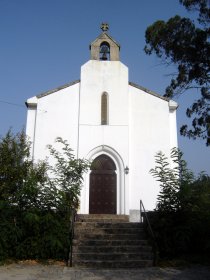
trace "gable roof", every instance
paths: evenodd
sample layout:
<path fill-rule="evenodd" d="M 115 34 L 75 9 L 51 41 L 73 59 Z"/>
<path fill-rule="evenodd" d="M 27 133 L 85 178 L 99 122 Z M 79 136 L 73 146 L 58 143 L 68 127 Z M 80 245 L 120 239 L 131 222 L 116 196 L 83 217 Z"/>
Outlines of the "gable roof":
<path fill-rule="evenodd" d="M 105 32 L 102 32 L 94 41 L 90 43 L 90 47 L 91 49 L 91 45 L 95 44 L 98 40 L 104 40 L 109 39 L 110 40 L 119 47 L 120 50 L 120 44 L 115 41 L 110 35 Z"/>
<path fill-rule="evenodd" d="M 146 92 L 147 93 L 159 98 L 168 102 L 170 101 L 170 99 L 166 97 L 161 96 L 161 95 L 146 88 L 136 84 L 132 82 L 129 82 L 129 85 L 139 89 Z"/>
<path fill-rule="evenodd" d="M 75 80 L 75 81 L 68 83 L 58 87 L 51 90 L 46 91 L 35 96 L 38 98 L 38 99 L 46 96 L 61 90 L 76 84 L 80 82 L 80 80 Z M 148 89 L 144 87 L 139 85 L 132 82 L 129 82 L 129 85 L 136 88 L 141 90 L 147 93 L 159 98 L 168 102 L 170 101 L 170 99 L 166 97 L 161 96 L 161 95 Z"/>
<path fill-rule="evenodd" d="M 37 98 L 41 98 L 51 94 L 58 91 L 73 85 L 79 83 L 80 81 L 81 80 L 78 80 L 74 81 L 70 83 L 68 83 L 64 85 L 58 87 L 48 91 L 46 91 L 38 95 L 36 95 Z"/>
<path fill-rule="evenodd" d="M 37 95 L 36 96 L 37 98 L 41 98 L 46 96 L 63 89 L 71 86 L 80 82 L 80 80 L 75 80 L 75 81 L 68 83 L 58 87 L 44 92 Z M 129 85 L 139 89 L 146 92 L 147 93 L 164 100 L 167 101 L 171 100 L 170 99 L 166 97 L 162 96 L 159 94 L 144 87 L 135 83 L 131 82 L 129 82 Z"/>

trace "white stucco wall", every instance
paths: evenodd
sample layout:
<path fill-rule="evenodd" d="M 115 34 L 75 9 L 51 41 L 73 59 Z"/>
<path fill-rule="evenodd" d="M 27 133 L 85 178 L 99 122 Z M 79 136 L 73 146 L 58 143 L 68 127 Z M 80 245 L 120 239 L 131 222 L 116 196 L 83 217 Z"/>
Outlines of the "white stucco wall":
<path fill-rule="evenodd" d="M 170 137 L 170 130 L 172 135 L 173 134 L 170 127 L 170 115 L 168 102 L 134 87 L 130 86 L 129 88 L 130 100 L 130 122 L 129 126 L 130 146 L 130 179 L 129 183 L 130 189 L 130 198 L 129 203 L 133 209 L 139 209 L 139 200 L 142 199 L 146 209 L 152 209 L 155 207 L 156 199 L 159 189 L 159 185 L 149 173 L 149 170 L 155 166 L 155 161 L 154 157 L 157 152 L 162 151 L 168 156 L 170 152 L 170 147 L 172 140 Z"/>
<path fill-rule="evenodd" d="M 32 118 L 32 114 L 31 110 L 28 111 L 28 115 L 27 128 L 26 132 L 33 140 L 34 145 L 33 150 L 33 156 L 35 160 L 43 159 L 50 154 L 49 153 L 47 147 L 48 144 L 54 144 L 54 142 L 57 137 L 61 137 L 69 142 L 71 147 L 75 152 L 77 151 L 78 133 L 78 121 L 79 99 L 79 83 L 53 93 L 37 99 L 36 119 L 35 117 Z M 35 130 L 33 136 L 32 135 L 31 130 Z M 29 105 L 31 100 L 28 100 Z"/>
<path fill-rule="evenodd" d="M 125 65 L 118 61 L 101 61 L 91 60 L 82 66 L 81 71 L 80 102 L 79 140 L 79 157 L 85 157 L 87 158 L 90 152 L 98 147 L 101 147 L 101 153 L 106 153 L 111 157 L 113 156 L 109 150 L 103 148 L 103 146 L 109 147 L 113 151 L 120 155 L 122 162 L 121 171 L 117 170 L 123 174 L 118 174 L 118 192 L 117 209 L 118 213 L 128 213 L 128 199 L 125 203 L 125 196 L 124 169 L 127 164 L 128 166 L 129 154 L 129 126 L 128 128 L 129 121 L 128 112 L 129 108 L 128 103 L 128 69 Z M 108 95 L 108 125 L 101 125 L 101 96 L 105 91 Z M 89 180 L 88 175 L 86 177 L 81 199 L 81 211 L 88 213 L 89 198 L 88 194 L 89 186 Z M 117 168 L 120 169 L 119 165 L 116 161 Z M 114 161 L 118 159 L 113 157 Z M 94 159 L 94 154 L 92 156 Z"/>
<path fill-rule="evenodd" d="M 34 148 L 35 132 L 36 122 L 37 104 L 37 99 L 35 96 L 33 104 L 30 100 L 29 103 L 27 113 L 26 133 L 27 136 L 29 141 L 30 141 L 30 148 L 31 156 L 33 159 L 34 152 Z"/>
<path fill-rule="evenodd" d="M 125 65 L 118 61 L 103 61 L 91 60 L 84 64 L 81 68 L 81 77 L 80 100 L 80 125 L 86 125 L 84 124 L 95 125 L 101 125 L 101 96 L 103 92 L 107 92 L 109 100 L 109 126 L 116 125 L 128 125 L 128 69 Z"/>
<path fill-rule="evenodd" d="M 148 171 L 155 166 L 155 154 L 161 150 L 168 156 L 171 148 L 177 146 L 176 113 L 177 104 L 173 100 L 169 102 L 132 85 L 128 81 L 128 68 L 119 61 L 102 61 L 90 60 L 81 67 L 81 80 L 77 83 L 28 100 L 27 133 L 30 137 L 33 144 L 32 149 L 34 160 L 43 159 L 50 154 L 46 146 L 54 143 L 56 137 L 61 137 L 68 141 L 76 156 L 92 160 L 102 153 L 106 154 L 112 158 L 116 165 L 117 169 L 117 214 L 129 214 L 129 210 L 139 210 L 139 200 L 143 199 L 146 209 L 154 209 L 159 188 L 158 184 Z M 84 177 L 84 184 L 81 194 L 81 202 L 80 213 L 89 213 L 89 172 Z M 101 96 L 105 91 L 108 95 L 108 125 L 101 125 Z M 129 174 L 124 174 L 126 165 L 129 169 Z M 35 109 L 36 102 L 38 107 Z"/>

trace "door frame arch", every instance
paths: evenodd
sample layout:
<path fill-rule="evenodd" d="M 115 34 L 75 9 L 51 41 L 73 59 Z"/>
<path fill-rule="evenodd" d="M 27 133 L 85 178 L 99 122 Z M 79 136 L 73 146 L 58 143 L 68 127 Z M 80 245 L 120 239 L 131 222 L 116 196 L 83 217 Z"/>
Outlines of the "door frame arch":
<path fill-rule="evenodd" d="M 126 212 L 125 197 L 125 166 L 123 161 L 121 157 L 116 150 L 106 145 L 102 145 L 93 149 L 87 154 L 86 159 L 90 161 L 91 162 L 97 157 L 103 154 L 104 154 L 110 157 L 114 162 L 116 166 L 117 184 L 117 214 L 125 214 Z M 80 212 L 85 214 L 89 214 L 89 187 L 90 189 L 89 179 L 91 170 L 89 170 L 84 176 L 84 185 L 81 191 L 81 199 Z"/>
<path fill-rule="evenodd" d="M 91 164 L 91 170 L 89 178 L 89 213 L 96 214 L 116 214 L 117 208 L 117 181 L 116 166 L 113 160 L 109 156 L 102 154 L 95 158 Z"/>

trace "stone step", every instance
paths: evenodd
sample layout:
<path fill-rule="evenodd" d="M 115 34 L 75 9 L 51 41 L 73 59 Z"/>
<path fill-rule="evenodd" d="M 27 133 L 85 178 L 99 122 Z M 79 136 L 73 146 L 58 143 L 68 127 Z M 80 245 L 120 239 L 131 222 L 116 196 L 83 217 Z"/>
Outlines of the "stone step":
<path fill-rule="evenodd" d="M 124 215 L 103 215 L 94 214 L 90 215 L 78 215 L 75 224 L 74 231 L 73 250 L 72 254 L 73 258 L 73 267 L 106 268 L 136 268 L 150 266 L 153 264 L 153 256 L 152 247 L 148 245 L 144 228 L 142 224 L 138 223 L 128 223 L 128 216 Z"/>
<path fill-rule="evenodd" d="M 110 222 L 108 223 L 125 222 L 129 222 L 129 216 L 125 215 L 121 215 L 107 214 L 78 214 L 76 218 L 76 221 L 85 222 L 96 222 L 105 223 Z"/>
<path fill-rule="evenodd" d="M 144 228 L 144 225 L 141 223 L 122 222 L 118 223 L 102 222 L 75 222 L 74 227 L 75 229 L 80 228 L 84 228 L 89 229 L 94 228 L 122 228 L 120 229 L 129 228 Z"/>
<path fill-rule="evenodd" d="M 106 239 L 111 240 L 134 240 L 143 239 L 143 233 L 140 235 L 139 233 L 125 234 L 111 234 L 103 233 L 105 234 L 97 233 L 91 233 L 87 232 L 83 233 L 76 233 L 78 232 L 74 233 L 74 239 L 91 239 L 102 240 Z"/>
<path fill-rule="evenodd" d="M 86 239 L 81 239 L 83 240 L 78 239 L 74 239 L 73 242 L 73 246 L 110 246 L 147 246 L 148 244 L 147 240 L 143 239 L 131 240 L 107 240 L 101 239 L 103 240 L 98 240 L 90 239 L 92 240 Z"/>
<path fill-rule="evenodd" d="M 120 260 L 114 261 L 101 261 L 97 260 L 93 261 L 88 260 L 84 261 L 84 260 L 82 261 L 75 261 L 74 263 L 74 267 L 78 267 L 85 268 L 89 267 L 96 268 L 112 269 L 113 268 L 137 268 L 146 267 L 150 267 L 153 265 L 153 261 L 151 260 L 132 260 L 118 261 Z"/>
<path fill-rule="evenodd" d="M 116 253 L 113 252 L 109 253 L 73 253 L 73 257 L 74 261 L 81 260 L 92 260 L 90 261 L 98 260 L 102 260 L 100 261 L 107 260 L 107 261 L 114 260 L 137 260 L 141 259 L 152 260 L 152 254 L 149 252 L 130 253 Z"/>
<path fill-rule="evenodd" d="M 128 252 L 132 253 L 145 252 L 152 252 L 152 248 L 149 246 L 144 245 L 140 246 L 131 246 L 127 245 L 123 246 L 80 246 L 80 245 L 74 247 L 74 253 L 111 253 L 109 252 L 118 253 L 123 253 Z"/>
<path fill-rule="evenodd" d="M 100 234 L 105 236 L 108 234 L 112 234 L 118 235 L 118 234 L 122 235 L 127 234 L 134 234 L 138 236 L 145 236 L 145 232 L 143 228 L 97 228 L 99 227 L 93 228 L 88 228 L 88 229 L 84 227 L 79 227 L 81 228 L 76 227 L 74 231 L 75 233 L 75 239 L 77 235 L 86 234 L 88 230 L 88 234 L 94 234 L 98 235 Z"/>

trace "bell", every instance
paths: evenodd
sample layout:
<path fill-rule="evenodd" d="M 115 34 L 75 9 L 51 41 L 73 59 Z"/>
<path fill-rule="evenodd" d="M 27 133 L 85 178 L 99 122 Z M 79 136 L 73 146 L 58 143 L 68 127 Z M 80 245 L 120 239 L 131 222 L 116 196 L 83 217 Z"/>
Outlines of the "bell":
<path fill-rule="evenodd" d="M 105 51 L 102 55 L 101 60 L 107 60 L 107 56 Z"/>
<path fill-rule="evenodd" d="M 109 54 L 109 50 L 108 46 L 104 45 L 102 45 L 101 48 L 100 53 L 102 54 L 100 59 L 103 60 L 108 60 L 107 54 Z"/>

